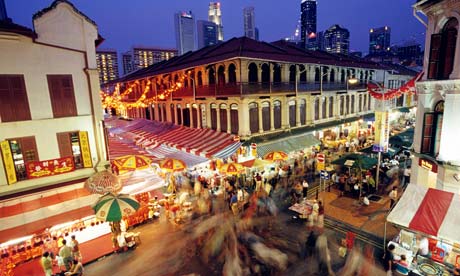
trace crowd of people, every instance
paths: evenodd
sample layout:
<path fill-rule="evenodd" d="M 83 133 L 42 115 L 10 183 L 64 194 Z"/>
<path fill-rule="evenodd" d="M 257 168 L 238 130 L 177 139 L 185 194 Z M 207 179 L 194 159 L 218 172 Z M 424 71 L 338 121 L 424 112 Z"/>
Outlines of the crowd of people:
<path fill-rule="evenodd" d="M 45 251 L 42 256 L 41 261 L 42 266 L 46 276 L 57 275 L 64 275 L 81 276 L 83 272 L 82 256 L 80 250 L 79 243 L 76 239 L 74 235 L 72 235 L 69 244 L 67 240 L 65 239 L 62 240 L 62 245 L 58 252 Z M 57 266 L 58 273 L 53 275 L 53 267 Z"/>

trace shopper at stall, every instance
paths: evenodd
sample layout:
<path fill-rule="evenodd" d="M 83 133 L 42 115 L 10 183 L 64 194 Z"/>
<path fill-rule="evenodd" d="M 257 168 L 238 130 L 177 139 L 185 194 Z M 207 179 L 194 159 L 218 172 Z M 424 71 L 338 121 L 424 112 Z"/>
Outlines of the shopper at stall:
<path fill-rule="evenodd" d="M 391 275 L 391 271 L 395 268 L 394 265 L 394 258 L 393 251 L 395 250 L 395 246 L 394 244 L 390 244 L 387 248 L 384 257 L 384 263 L 383 263 L 385 270 L 387 273 L 387 275 Z"/>
<path fill-rule="evenodd" d="M 41 259 L 41 264 L 45 273 L 46 276 L 51 276 L 53 272 L 52 271 L 52 260 L 48 251 L 46 251 L 43 255 Z"/>
<path fill-rule="evenodd" d="M 77 260 L 82 261 L 82 257 L 81 252 L 79 247 L 79 243 L 76 239 L 75 235 L 73 235 L 72 234 L 71 239 L 72 255 L 74 260 Z"/>
<path fill-rule="evenodd" d="M 73 263 L 71 269 L 67 272 L 64 274 L 67 276 L 67 275 L 74 276 L 81 276 L 83 273 L 83 266 L 81 262 L 77 260 L 73 260 Z"/>
<path fill-rule="evenodd" d="M 423 236 L 423 238 L 421 235 L 417 235 L 417 240 L 418 254 L 424 256 L 428 256 L 429 254 L 429 242 L 428 238 Z"/>
<path fill-rule="evenodd" d="M 64 265 L 67 271 L 71 268 L 72 262 L 72 249 L 71 247 L 67 245 L 67 241 L 64 238 L 62 241 L 63 246 L 61 248 L 59 252 L 59 255 L 63 260 Z"/>
<path fill-rule="evenodd" d="M 306 199 L 308 195 L 308 193 L 309 183 L 305 180 L 307 179 L 304 179 L 302 184 L 303 190 L 303 195 L 304 199 Z"/>

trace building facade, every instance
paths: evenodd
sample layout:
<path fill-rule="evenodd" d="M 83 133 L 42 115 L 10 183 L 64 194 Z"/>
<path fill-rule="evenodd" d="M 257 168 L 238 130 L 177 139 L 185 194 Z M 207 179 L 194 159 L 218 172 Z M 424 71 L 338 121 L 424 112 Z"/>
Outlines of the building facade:
<path fill-rule="evenodd" d="M 271 45 L 243 37 L 232 39 L 216 46 L 212 55 L 207 55 L 204 49 L 192 53 L 178 64 L 173 60 L 158 66 L 152 65 L 149 70 L 138 74 L 134 73 L 120 80 L 117 93 L 124 95 L 126 102 L 136 103 L 140 97 L 153 100 L 125 108 L 119 105 L 119 112 L 128 117 L 139 117 L 181 125 L 194 128 L 210 128 L 218 131 L 236 134 L 245 139 L 297 129 L 301 130 L 319 124 L 355 119 L 372 112 L 373 104 L 365 85 L 367 81 L 382 81 L 386 68 L 373 63 L 345 57 L 339 58 L 323 52 L 315 52 L 315 58 L 296 46 L 282 41 L 276 42 Z M 347 85 L 347 81 L 352 78 L 358 78 L 358 85 Z M 391 74 L 387 74 L 385 81 L 392 79 Z"/>
<path fill-rule="evenodd" d="M 137 46 L 133 46 L 130 51 L 123 54 L 123 65 L 124 75 L 140 69 L 145 68 L 155 63 L 170 59 L 179 54 L 176 49 L 165 48 L 157 47 Z"/>
<path fill-rule="evenodd" d="M 390 50 L 391 28 L 387 26 L 382 27 L 370 29 L 369 34 L 369 54 L 373 54 L 380 53 L 389 52 Z"/>
<path fill-rule="evenodd" d="M 196 50 L 195 37 L 195 20 L 193 15 L 191 11 L 189 12 L 179 12 L 175 14 L 174 19 L 175 24 L 176 46 L 179 56 L 187 52 Z"/>
<path fill-rule="evenodd" d="M 221 4 L 220 2 L 210 2 L 209 6 L 208 17 L 208 21 L 213 22 L 217 27 L 217 39 L 218 41 L 222 41 L 224 40 L 223 29 L 222 21 Z"/>
<path fill-rule="evenodd" d="M 316 50 L 317 48 L 316 38 L 317 28 L 317 0 L 302 0 L 301 5 L 301 39 L 302 47 L 311 50 Z"/>
<path fill-rule="evenodd" d="M 108 82 L 119 78 L 119 74 L 118 57 L 117 51 L 113 49 L 98 49 L 96 52 L 96 58 L 97 66 L 99 73 L 99 80 L 101 84 L 107 83 Z"/>
<path fill-rule="evenodd" d="M 254 7 L 246 7 L 243 9 L 244 31 L 244 36 L 253 39 L 257 40 L 256 37 L 255 16 Z"/>
<path fill-rule="evenodd" d="M 348 30 L 337 25 L 333 25 L 328 29 L 324 32 L 324 38 L 319 41 L 324 41 L 324 49 L 329 53 L 337 53 L 347 55 L 349 54 L 349 40 L 350 34 Z"/>
<path fill-rule="evenodd" d="M 460 18 L 460 2 L 453 0 L 436 1 L 424 0 L 418 0 L 414 7 L 418 11 L 426 15 L 428 22 L 424 22 L 427 27 L 425 43 L 424 68 L 425 73 L 422 80 L 416 84 L 418 98 L 416 127 L 414 137 L 413 151 L 415 156 L 412 161 L 412 170 L 411 183 L 417 184 L 457 193 L 460 193 L 460 147 L 458 147 L 458 137 L 460 137 L 460 128 L 458 121 L 460 114 L 460 63 L 454 61 L 460 58 L 460 38 L 458 34 Z"/>
<path fill-rule="evenodd" d="M 218 42 L 218 27 L 215 23 L 208 21 L 202 20 L 198 20 L 197 23 L 197 35 L 198 49 L 200 49 L 207 46 L 216 45 Z"/>

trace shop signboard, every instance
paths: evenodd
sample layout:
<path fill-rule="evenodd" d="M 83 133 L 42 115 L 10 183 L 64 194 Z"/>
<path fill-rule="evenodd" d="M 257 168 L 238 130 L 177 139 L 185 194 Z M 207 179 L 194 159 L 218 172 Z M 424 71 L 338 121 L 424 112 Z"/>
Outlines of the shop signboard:
<path fill-rule="evenodd" d="M 325 168 L 325 155 L 321 153 L 320 153 L 316 155 L 317 163 L 317 170 L 324 170 Z"/>
<path fill-rule="evenodd" d="M 55 175 L 66 173 L 75 170 L 75 166 L 74 164 L 73 157 L 63 157 L 65 158 L 51 159 L 53 160 L 38 161 L 26 162 L 26 168 L 27 174 L 29 179 Z"/>
<path fill-rule="evenodd" d="M 374 140 L 373 151 L 378 152 L 386 152 L 388 151 L 389 139 L 389 112 L 387 111 L 375 111 L 375 131 Z"/>
<path fill-rule="evenodd" d="M 90 150 L 88 138 L 88 132 L 86 131 L 80 131 L 79 134 L 80 147 L 81 149 L 83 164 L 85 168 L 90 168 L 92 167 L 92 163 Z"/>
<path fill-rule="evenodd" d="M 17 182 L 17 180 L 14 163 L 13 159 L 13 155 L 12 155 L 9 143 L 10 142 L 6 140 L 1 142 L 0 141 L 0 145 L 4 164 L 5 170 L 6 171 L 8 184 L 12 184 L 16 182 Z"/>
<path fill-rule="evenodd" d="M 420 158 L 419 161 L 419 166 L 430 171 L 434 173 L 437 173 L 438 167 L 438 165 L 434 162 L 430 160 L 422 158 Z"/>

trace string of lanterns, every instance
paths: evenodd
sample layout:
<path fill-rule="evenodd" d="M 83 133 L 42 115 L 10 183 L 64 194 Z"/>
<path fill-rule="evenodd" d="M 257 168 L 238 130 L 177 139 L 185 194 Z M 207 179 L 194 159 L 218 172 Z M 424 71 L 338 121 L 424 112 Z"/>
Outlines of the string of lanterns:
<path fill-rule="evenodd" d="M 379 87 L 375 84 L 369 83 L 368 86 L 368 91 L 369 95 L 378 100 L 389 100 L 400 97 L 404 94 L 412 95 L 415 94 L 415 82 L 419 80 L 423 75 L 423 72 L 420 72 L 420 73 L 410 80 L 407 83 L 396 89 L 388 89 L 386 92 L 382 93 L 380 87 Z"/>

